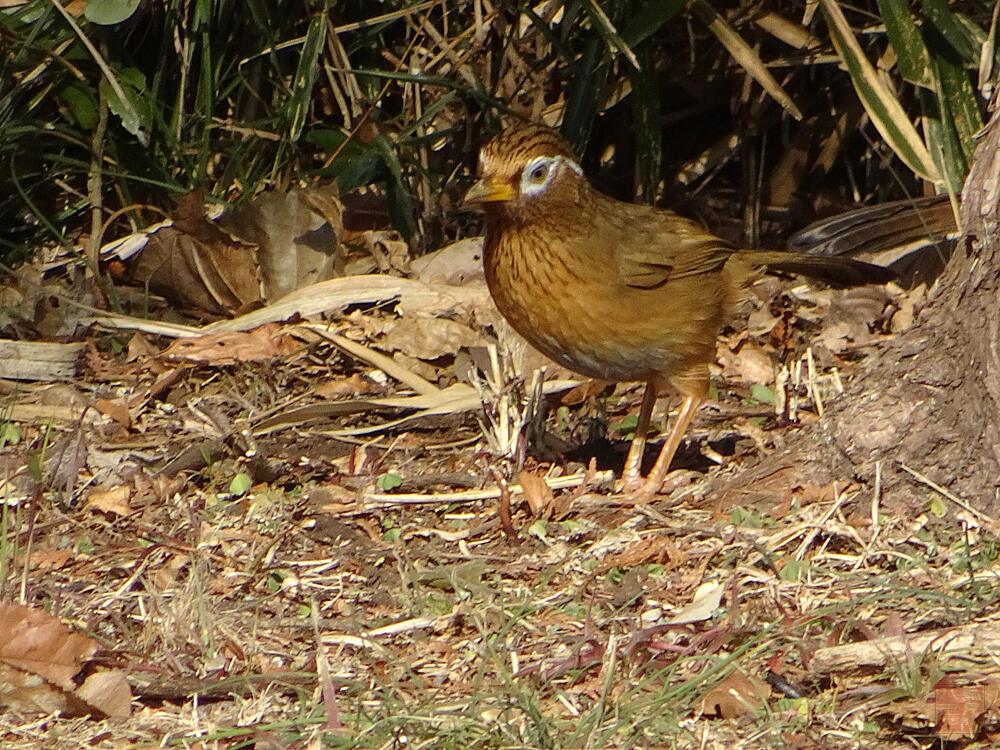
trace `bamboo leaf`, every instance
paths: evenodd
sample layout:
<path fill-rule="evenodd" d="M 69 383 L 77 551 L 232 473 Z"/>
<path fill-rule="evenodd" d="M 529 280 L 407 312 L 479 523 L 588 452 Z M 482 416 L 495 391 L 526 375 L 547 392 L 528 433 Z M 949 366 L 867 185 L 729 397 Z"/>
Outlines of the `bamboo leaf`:
<path fill-rule="evenodd" d="M 629 62 L 635 69 L 639 69 L 639 62 L 635 54 L 626 42 L 622 39 L 613 23 L 601 7 L 593 0 L 586 0 L 584 8 L 595 29 L 609 48 L 617 49 Z"/>
<path fill-rule="evenodd" d="M 978 61 L 978 50 L 974 49 L 969 37 L 951 12 L 945 0 L 923 0 L 922 4 L 927 18 L 927 24 L 937 31 L 960 56 L 965 61 L 973 63 Z"/>
<path fill-rule="evenodd" d="M 930 58 L 915 18 L 911 12 L 909 0 L 877 0 L 880 12 L 890 44 L 896 54 L 899 71 L 903 78 L 918 86 L 929 87 L 933 85 Z"/>
<path fill-rule="evenodd" d="M 930 37 L 929 48 L 931 52 L 936 75 L 936 95 L 953 126 L 966 166 L 970 163 L 976 146 L 975 136 L 983 126 L 973 86 L 962 62 L 956 59 L 954 53 L 942 43 L 935 44 L 935 38 L 940 39 L 938 35 L 929 31 Z"/>
<path fill-rule="evenodd" d="M 752 77 L 787 111 L 797 120 L 802 120 L 802 113 L 780 85 L 772 76 L 763 62 L 756 53 L 742 38 L 705 0 L 692 0 L 690 7 L 727 49 L 736 61 Z"/>
<path fill-rule="evenodd" d="M 318 60 L 326 33 L 326 14 L 317 14 L 311 21 L 305 37 L 296 72 L 292 84 L 291 94 L 287 104 L 289 113 L 288 132 L 289 140 L 294 143 L 299 139 L 310 108 L 314 85 L 319 68 Z"/>
<path fill-rule="evenodd" d="M 880 80 L 874 67 L 866 57 L 836 0 L 819 0 L 827 22 L 835 49 L 847 68 L 856 92 L 876 128 L 900 159 L 916 174 L 923 178 L 936 183 L 941 181 L 940 173 L 919 135 L 895 95 Z"/>
<path fill-rule="evenodd" d="M 660 171 L 662 160 L 662 145 L 663 131 L 660 121 L 660 106 L 659 83 L 650 45 L 643 45 L 639 50 L 641 67 L 631 73 L 633 86 L 632 106 L 636 128 L 636 169 L 638 194 L 643 200 L 651 202 L 655 199 L 660 179 Z"/>
<path fill-rule="evenodd" d="M 593 36 L 587 43 L 576 67 L 566 95 L 566 104 L 561 130 L 578 154 L 584 152 L 597 111 L 598 101 L 601 97 L 594 93 L 604 91 L 608 73 L 608 66 L 603 58 L 603 50 L 599 37 Z"/>
<path fill-rule="evenodd" d="M 952 195 L 960 193 L 967 167 L 955 129 L 946 107 L 942 107 L 942 100 L 933 92 L 921 89 L 920 96 L 923 106 L 928 140 L 934 160 L 943 176 L 946 189 Z"/>

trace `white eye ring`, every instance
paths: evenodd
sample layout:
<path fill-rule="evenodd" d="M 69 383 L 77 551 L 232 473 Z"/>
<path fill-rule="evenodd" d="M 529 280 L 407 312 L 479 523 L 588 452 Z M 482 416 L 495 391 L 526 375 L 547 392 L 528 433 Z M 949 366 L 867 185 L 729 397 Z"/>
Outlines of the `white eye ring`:
<path fill-rule="evenodd" d="M 582 174 L 582 170 L 574 161 L 562 156 L 541 156 L 531 160 L 523 167 L 521 181 L 521 194 L 528 196 L 538 195 L 546 189 L 561 165 L 567 166 L 578 174 Z"/>
<path fill-rule="evenodd" d="M 523 169 L 521 183 L 521 191 L 523 195 L 536 195 L 544 191 L 555 171 L 555 159 L 551 157 L 537 157 L 527 163 Z"/>

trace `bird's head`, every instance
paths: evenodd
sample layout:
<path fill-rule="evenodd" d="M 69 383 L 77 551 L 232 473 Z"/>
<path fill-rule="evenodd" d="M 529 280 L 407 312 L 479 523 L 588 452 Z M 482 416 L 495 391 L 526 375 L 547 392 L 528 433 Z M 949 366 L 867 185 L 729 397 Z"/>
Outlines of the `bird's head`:
<path fill-rule="evenodd" d="M 506 128 L 482 148 L 479 158 L 479 179 L 467 193 L 464 200 L 465 204 L 482 204 L 488 213 L 525 217 L 545 208 L 554 209 L 559 202 L 574 199 L 581 185 L 587 183 L 569 145 L 554 129 L 534 123 L 522 123 Z"/>

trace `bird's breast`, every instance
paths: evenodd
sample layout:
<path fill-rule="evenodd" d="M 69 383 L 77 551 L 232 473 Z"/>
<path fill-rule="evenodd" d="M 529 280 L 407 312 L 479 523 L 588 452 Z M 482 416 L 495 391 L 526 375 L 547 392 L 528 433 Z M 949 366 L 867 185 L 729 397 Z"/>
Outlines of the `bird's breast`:
<path fill-rule="evenodd" d="M 624 284 L 615 262 L 615 251 L 594 236 L 572 238 L 547 236 L 541 232 L 488 233 L 484 248 L 485 275 L 496 305 L 512 327 L 540 351 L 558 363 L 585 376 L 612 381 L 667 379 L 688 369 L 691 362 L 710 361 L 714 355 L 714 343 L 719 324 L 719 303 L 708 304 L 669 284 L 659 289 L 635 289 Z"/>

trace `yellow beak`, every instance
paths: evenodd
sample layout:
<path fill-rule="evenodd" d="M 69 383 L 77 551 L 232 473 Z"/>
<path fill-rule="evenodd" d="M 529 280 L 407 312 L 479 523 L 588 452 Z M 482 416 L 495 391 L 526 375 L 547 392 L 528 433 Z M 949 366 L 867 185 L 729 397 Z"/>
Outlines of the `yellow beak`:
<path fill-rule="evenodd" d="M 485 178 L 476 182 L 465 195 L 463 203 L 468 204 L 496 202 L 506 202 L 512 200 L 515 194 L 513 186 L 508 182 L 491 181 Z"/>

